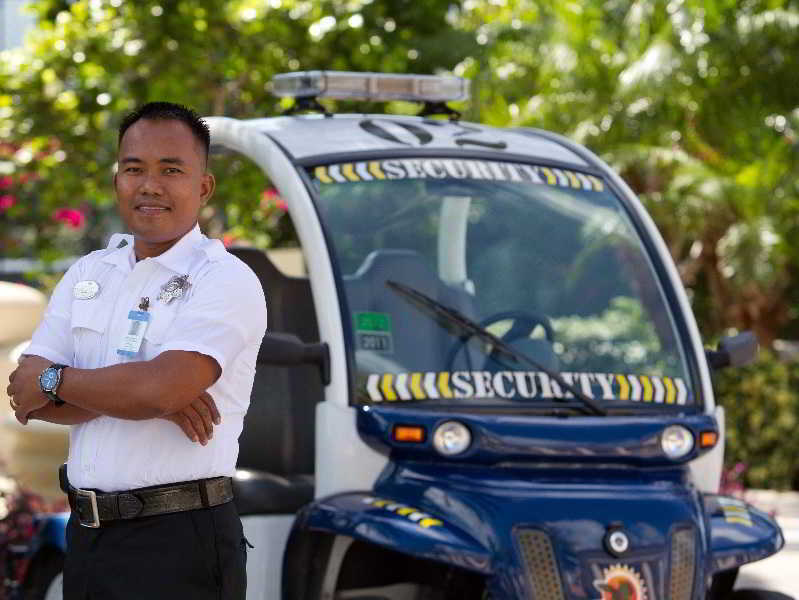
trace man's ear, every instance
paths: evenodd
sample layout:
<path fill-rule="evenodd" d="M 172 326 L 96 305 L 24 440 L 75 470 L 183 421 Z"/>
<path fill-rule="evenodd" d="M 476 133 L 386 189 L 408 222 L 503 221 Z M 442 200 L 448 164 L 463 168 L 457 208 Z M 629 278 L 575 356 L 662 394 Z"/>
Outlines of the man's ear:
<path fill-rule="evenodd" d="M 212 196 L 214 192 L 215 188 L 215 179 L 212 173 L 208 172 L 203 174 L 201 184 L 201 202 L 202 206 L 205 206 Z"/>

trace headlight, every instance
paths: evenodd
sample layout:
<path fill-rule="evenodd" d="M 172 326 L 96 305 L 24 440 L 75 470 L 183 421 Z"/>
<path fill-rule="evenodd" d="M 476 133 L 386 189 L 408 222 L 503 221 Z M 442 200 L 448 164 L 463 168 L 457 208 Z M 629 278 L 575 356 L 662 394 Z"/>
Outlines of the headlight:
<path fill-rule="evenodd" d="M 454 421 L 448 421 L 443 423 L 435 430 L 433 438 L 433 444 L 436 450 L 441 454 L 447 456 L 451 456 L 459 454 L 465 451 L 471 445 L 471 434 L 468 428 L 460 422 Z"/>
<path fill-rule="evenodd" d="M 673 425 L 666 428 L 661 435 L 661 446 L 663 451 L 666 456 L 672 459 L 678 459 L 684 457 L 692 451 L 694 446 L 694 438 L 690 430 L 683 426 L 679 425 Z"/>

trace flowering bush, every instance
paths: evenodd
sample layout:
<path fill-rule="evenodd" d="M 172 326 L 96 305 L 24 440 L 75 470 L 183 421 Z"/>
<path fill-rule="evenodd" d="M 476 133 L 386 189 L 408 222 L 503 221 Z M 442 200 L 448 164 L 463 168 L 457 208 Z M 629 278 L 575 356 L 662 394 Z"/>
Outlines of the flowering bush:
<path fill-rule="evenodd" d="M 769 352 L 761 351 L 756 363 L 745 367 L 727 369 L 716 374 L 714 385 L 716 400 L 724 406 L 726 415 L 726 445 L 725 456 L 729 483 L 736 482 L 749 488 L 774 489 L 799 489 L 799 438 L 796 434 L 799 418 L 799 363 L 782 362 Z"/>
<path fill-rule="evenodd" d="M 21 561 L 10 560 L 10 553 L 17 547 L 25 547 L 36 532 L 35 515 L 47 509 L 46 503 L 37 495 L 24 490 L 11 478 L 0 475 L 0 584 L 8 580 L 18 580 L 21 574 L 17 571 L 25 566 Z M 6 600 L 4 586 L 0 585 L 0 600 Z"/>

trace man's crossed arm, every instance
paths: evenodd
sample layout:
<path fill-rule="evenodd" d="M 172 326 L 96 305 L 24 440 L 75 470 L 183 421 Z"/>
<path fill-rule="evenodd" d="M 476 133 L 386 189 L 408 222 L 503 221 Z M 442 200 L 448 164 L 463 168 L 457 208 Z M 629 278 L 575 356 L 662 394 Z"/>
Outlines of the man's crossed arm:
<path fill-rule="evenodd" d="M 62 424 L 76 424 L 86 422 L 101 415 L 131 420 L 164 418 L 177 424 L 191 440 L 205 444 L 212 435 L 213 425 L 220 423 L 220 416 L 213 400 L 206 390 L 221 376 L 221 369 L 215 360 L 201 353 L 182 351 L 167 351 L 148 361 L 126 363 L 95 369 L 66 368 L 63 373 L 63 380 L 58 389 L 58 395 L 67 403 L 59 407 L 54 406 L 39 388 L 38 375 L 53 362 L 38 356 L 25 356 L 9 378 L 8 394 L 12 399 L 17 419 L 24 425 L 31 418 Z"/>

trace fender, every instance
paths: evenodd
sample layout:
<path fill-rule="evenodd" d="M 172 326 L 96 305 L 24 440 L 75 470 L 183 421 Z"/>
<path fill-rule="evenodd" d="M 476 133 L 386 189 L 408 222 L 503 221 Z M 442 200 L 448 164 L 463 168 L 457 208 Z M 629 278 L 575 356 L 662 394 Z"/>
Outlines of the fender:
<path fill-rule="evenodd" d="M 32 555 L 38 554 L 43 548 L 54 548 L 66 553 L 66 531 L 67 523 L 70 515 L 69 511 L 64 513 L 42 514 L 37 517 L 39 524 L 38 534 L 34 537 L 30 553 Z"/>
<path fill-rule="evenodd" d="M 404 553 L 486 574 L 492 573 L 492 553 L 470 535 L 451 524 L 444 517 L 420 510 L 399 498 L 379 496 L 369 492 L 352 492 L 335 495 L 316 501 L 305 507 L 298 517 L 295 527 L 327 532 L 347 536 Z"/>
<path fill-rule="evenodd" d="M 715 572 L 733 569 L 747 563 L 757 561 L 777 552 L 784 546 L 784 538 L 780 528 L 769 515 L 736 498 L 717 495 L 707 495 L 703 497 L 705 512 L 709 520 L 710 540 L 710 568 Z"/>

